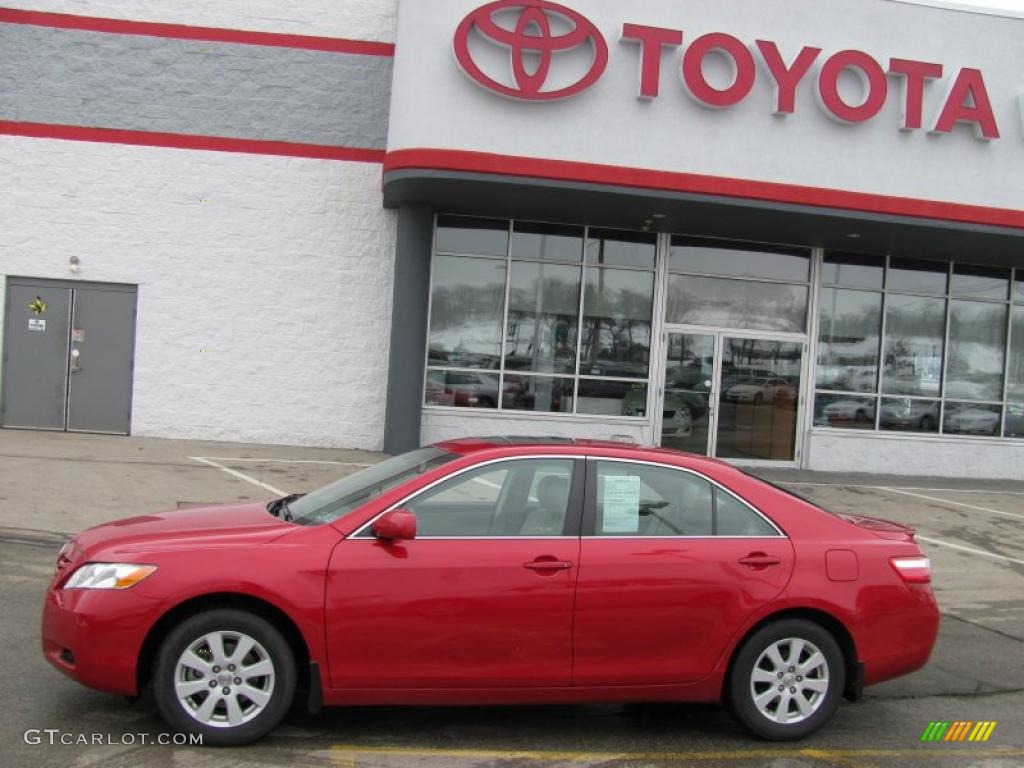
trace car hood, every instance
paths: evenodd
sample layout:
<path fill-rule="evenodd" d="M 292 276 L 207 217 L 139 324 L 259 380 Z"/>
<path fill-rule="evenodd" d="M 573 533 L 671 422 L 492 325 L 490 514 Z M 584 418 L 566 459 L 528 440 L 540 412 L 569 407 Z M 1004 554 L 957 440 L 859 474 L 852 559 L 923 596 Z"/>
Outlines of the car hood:
<path fill-rule="evenodd" d="M 111 554 L 168 549 L 266 543 L 278 538 L 296 527 L 271 515 L 266 508 L 266 502 L 176 509 L 118 520 L 88 529 L 74 538 L 72 558 L 89 557 L 100 551 Z"/>

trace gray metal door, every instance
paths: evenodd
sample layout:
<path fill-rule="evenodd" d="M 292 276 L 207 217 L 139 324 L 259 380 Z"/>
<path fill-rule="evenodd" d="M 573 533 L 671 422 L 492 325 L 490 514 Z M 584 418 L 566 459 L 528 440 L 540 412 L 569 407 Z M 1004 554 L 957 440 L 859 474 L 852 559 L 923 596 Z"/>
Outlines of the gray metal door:
<path fill-rule="evenodd" d="M 2 409 L 0 424 L 6 427 L 128 434 L 130 425 L 136 305 L 136 286 L 14 278 L 8 279 L 4 343 Z"/>
<path fill-rule="evenodd" d="M 119 288 L 88 287 L 74 289 L 71 333 L 70 376 L 68 391 L 67 430 L 127 434 L 129 430 L 132 386 L 136 293 Z"/>
<path fill-rule="evenodd" d="M 12 279 L 8 283 L 6 302 L 3 371 L 3 426 L 63 430 L 65 425 L 69 346 L 69 327 L 71 292 L 68 288 L 41 284 L 29 285 L 18 283 Z"/>

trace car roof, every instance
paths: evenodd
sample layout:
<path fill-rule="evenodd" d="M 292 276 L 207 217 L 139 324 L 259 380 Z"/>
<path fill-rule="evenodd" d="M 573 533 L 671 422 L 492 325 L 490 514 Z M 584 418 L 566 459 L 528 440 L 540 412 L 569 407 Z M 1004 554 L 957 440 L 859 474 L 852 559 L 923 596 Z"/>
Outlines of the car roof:
<path fill-rule="evenodd" d="M 661 459 L 677 463 L 682 459 L 691 466 L 702 464 L 731 467 L 728 463 L 701 455 L 665 448 L 641 445 L 628 441 L 587 439 L 547 436 L 485 436 L 460 438 L 436 443 L 437 448 L 462 456 L 466 456 L 501 448 L 515 448 L 520 449 L 561 447 L 568 453 L 584 455 L 605 454 L 620 458 L 636 453 L 636 458 Z"/>

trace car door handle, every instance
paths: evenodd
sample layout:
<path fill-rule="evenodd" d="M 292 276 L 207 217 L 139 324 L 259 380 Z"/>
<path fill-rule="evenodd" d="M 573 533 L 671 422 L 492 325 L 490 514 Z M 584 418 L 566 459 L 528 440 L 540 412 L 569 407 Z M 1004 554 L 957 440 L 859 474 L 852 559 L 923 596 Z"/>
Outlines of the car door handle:
<path fill-rule="evenodd" d="M 781 560 L 777 557 L 758 552 L 754 552 L 738 560 L 740 564 L 753 569 L 763 568 L 780 564 Z"/>
<path fill-rule="evenodd" d="M 561 561 L 553 559 L 547 559 L 539 558 L 537 560 L 525 563 L 523 567 L 530 570 L 537 571 L 550 571 L 567 570 L 573 568 L 573 563 L 568 561 Z"/>

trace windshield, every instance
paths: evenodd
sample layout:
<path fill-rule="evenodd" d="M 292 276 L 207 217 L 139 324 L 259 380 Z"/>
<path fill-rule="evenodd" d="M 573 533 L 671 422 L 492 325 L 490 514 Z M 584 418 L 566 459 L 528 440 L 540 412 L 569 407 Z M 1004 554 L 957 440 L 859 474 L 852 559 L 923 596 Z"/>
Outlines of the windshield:
<path fill-rule="evenodd" d="M 434 447 L 428 447 L 402 454 L 361 470 L 310 493 L 290 503 L 291 521 L 301 524 L 312 525 L 325 523 L 335 520 L 406 481 L 455 459 L 457 456 Z"/>

